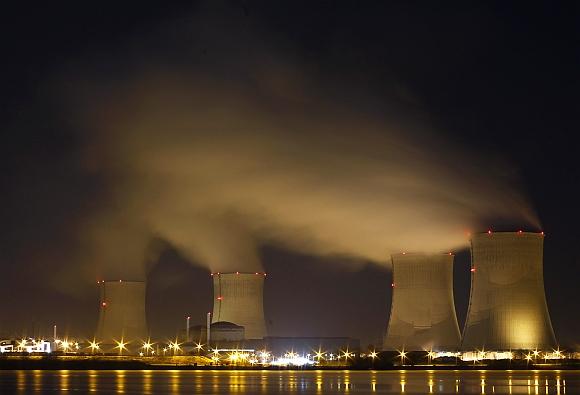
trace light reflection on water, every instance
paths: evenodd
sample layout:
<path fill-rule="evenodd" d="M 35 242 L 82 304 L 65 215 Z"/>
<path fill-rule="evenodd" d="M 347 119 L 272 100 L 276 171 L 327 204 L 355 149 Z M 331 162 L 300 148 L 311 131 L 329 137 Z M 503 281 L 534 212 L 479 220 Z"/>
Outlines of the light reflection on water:
<path fill-rule="evenodd" d="M 441 394 L 571 394 L 580 393 L 580 371 L 379 371 L 268 371 L 204 370 L 193 371 L 177 370 L 153 371 L 95 371 L 47 371 L 35 370 L 31 371 L 0 371 L 0 393 L 27 393 L 31 392 L 56 393 L 63 391 L 143 394 L 174 394 L 183 393 L 206 394 L 227 394 L 231 393 L 250 394 L 290 393 L 303 394 L 340 393 L 424 394 L 428 393 Z"/>

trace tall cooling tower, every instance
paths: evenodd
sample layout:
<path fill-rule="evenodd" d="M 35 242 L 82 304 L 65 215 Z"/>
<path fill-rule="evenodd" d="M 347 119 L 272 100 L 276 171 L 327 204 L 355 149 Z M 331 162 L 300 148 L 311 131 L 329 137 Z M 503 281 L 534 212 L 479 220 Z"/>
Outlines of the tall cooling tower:
<path fill-rule="evenodd" d="M 416 351 L 425 350 L 450 351 L 459 349 L 460 339 L 460 333 L 456 316 L 453 294 L 453 255 L 447 254 L 428 255 L 424 254 L 406 254 L 392 255 L 393 275 L 393 292 L 391 310 L 387 331 L 383 344 L 385 350 L 403 350 Z"/>
<path fill-rule="evenodd" d="M 542 349 L 554 347 L 556 342 L 549 315 L 544 291 L 543 274 L 543 234 L 522 232 L 485 233 L 473 235 L 471 242 L 472 268 L 471 293 L 468 313 L 462 343 L 462 350 L 486 349 L 491 350 Z"/>
<path fill-rule="evenodd" d="M 147 339 L 148 333 L 146 321 L 145 301 L 146 293 L 146 286 L 145 282 L 139 281 L 127 281 L 119 280 L 117 281 L 100 281 L 100 314 L 96 337 L 100 341 L 107 343 L 113 343 L 113 339 L 129 341 L 142 340 Z"/>
<path fill-rule="evenodd" d="M 266 336 L 266 328 L 264 316 L 263 301 L 263 288 L 265 273 L 216 273 L 212 274 L 214 287 L 214 302 L 212 323 L 224 321 L 229 322 L 245 327 L 245 337 L 248 339 L 260 339 Z"/>

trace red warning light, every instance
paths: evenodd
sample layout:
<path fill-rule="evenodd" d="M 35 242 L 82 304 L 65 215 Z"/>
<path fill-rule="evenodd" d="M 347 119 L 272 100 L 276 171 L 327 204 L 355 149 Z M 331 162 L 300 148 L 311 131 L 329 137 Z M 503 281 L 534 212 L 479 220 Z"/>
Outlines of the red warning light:
<path fill-rule="evenodd" d="M 223 300 L 223 296 L 219 296 L 218 295 L 217 300 L 221 300 L 219 301 Z"/>
<path fill-rule="evenodd" d="M 545 235 L 543 231 L 540 233 L 543 237 Z"/>
<path fill-rule="evenodd" d="M 107 303 L 106 302 L 102 302 L 102 307 L 106 307 Z"/>
<path fill-rule="evenodd" d="M 239 275 L 239 272 L 237 270 L 236 275 Z"/>
<path fill-rule="evenodd" d="M 390 285 L 394 288 L 395 287 L 395 283 L 393 283 Z"/>
<path fill-rule="evenodd" d="M 476 270 L 474 267 L 470 269 L 471 272 L 475 272 Z"/>
<path fill-rule="evenodd" d="M 487 233 L 490 235 L 492 234 L 492 231 L 490 230 L 489 229 Z"/>

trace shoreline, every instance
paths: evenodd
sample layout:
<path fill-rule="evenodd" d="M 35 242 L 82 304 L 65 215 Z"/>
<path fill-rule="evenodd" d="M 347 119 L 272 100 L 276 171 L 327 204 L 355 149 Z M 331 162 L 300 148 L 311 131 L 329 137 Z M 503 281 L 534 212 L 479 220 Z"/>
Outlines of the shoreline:
<path fill-rule="evenodd" d="M 411 371 L 467 371 L 494 370 L 501 371 L 550 370 L 564 370 L 569 371 L 580 370 L 580 361 L 573 360 L 557 364 L 523 364 L 515 362 L 509 363 L 492 363 L 484 365 L 457 365 L 451 364 L 429 365 L 403 365 L 403 366 L 378 363 L 374 366 L 353 364 L 342 366 L 309 366 L 305 367 L 293 366 L 251 366 L 229 365 L 215 365 L 200 363 L 199 357 L 174 357 L 150 359 L 119 356 L 78 357 L 74 356 L 1 356 L 0 361 L 0 370 L 7 370 L 144 370 L 213 370 L 278 371 L 286 370 L 291 371 L 340 371 L 344 370 L 355 371 L 398 371 L 402 370 Z"/>

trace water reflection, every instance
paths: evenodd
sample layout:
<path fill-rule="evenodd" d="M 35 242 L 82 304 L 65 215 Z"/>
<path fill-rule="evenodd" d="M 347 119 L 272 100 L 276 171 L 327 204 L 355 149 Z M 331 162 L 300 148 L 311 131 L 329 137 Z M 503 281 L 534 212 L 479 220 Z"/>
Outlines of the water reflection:
<path fill-rule="evenodd" d="M 124 393 L 125 391 L 125 371 L 123 370 L 118 370 L 120 371 L 116 371 L 116 392 L 119 393 Z"/>
<path fill-rule="evenodd" d="M 17 387 L 18 391 L 22 391 L 26 389 L 26 379 L 25 372 L 21 371 L 20 370 L 17 374 L 16 381 L 17 379 Z"/>
<path fill-rule="evenodd" d="M 93 370 L 88 372 L 88 390 L 91 392 L 97 392 L 98 390 L 98 372 Z"/>
<path fill-rule="evenodd" d="M 180 375 L 181 371 L 173 371 L 171 375 L 171 388 L 173 393 L 176 394 L 180 393 Z"/>
<path fill-rule="evenodd" d="M 60 390 L 63 391 L 67 391 L 69 388 L 69 383 L 70 379 L 69 372 L 68 370 L 62 370 L 59 375 L 60 379 Z"/>
<path fill-rule="evenodd" d="M 302 394 L 345 393 L 368 394 L 372 393 L 393 394 L 464 394 L 553 394 L 580 393 L 580 371 L 415 371 L 245 371 L 226 370 L 182 371 L 178 370 L 168 371 L 91 371 L 0 371 L 0 393 L 58 392 L 63 391 L 78 392 L 165 394 L 190 393 L 199 394 L 227 394 L 231 393 L 252 394 L 292 393 Z"/>
<path fill-rule="evenodd" d="M 152 392 L 152 375 L 151 371 L 144 371 L 143 374 L 143 393 L 147 394 L 151 394 Z"/>

